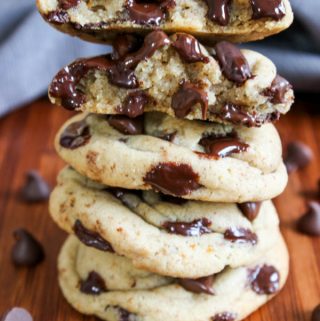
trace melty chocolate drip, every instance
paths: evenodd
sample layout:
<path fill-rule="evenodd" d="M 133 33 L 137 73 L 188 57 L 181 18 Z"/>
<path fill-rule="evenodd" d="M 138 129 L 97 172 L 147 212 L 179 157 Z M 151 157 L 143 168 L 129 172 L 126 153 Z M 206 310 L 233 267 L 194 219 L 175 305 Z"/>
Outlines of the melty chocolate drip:
<path fill-rule="evenodd" d="M 225 231 L 224 236 L 225 239 L 230 241 L 234 243 L 250 243 L 253 245 L 255 245 L 258 241 L 257 235 L 251 231 L 247 229 L 243 228 L 230 228 Z"/>
<path fill-rule="evenodd" d="M 182 196 L 190 194 L 191 192 L 200 188 L 201 186 L 199 183 L 199 175 L 195 173 L 190 165 L 186 164 L 178 164 L 171 162 L 165 163 L 160 163 L 151 168 L 144 178 L 144 183 L 151 185 L 154 189 L 163 193 L 178 196 Z"/>
<path fill-rule="evenodd" d="M 251 71 L 248 63 L 246 59 L 238 47 L 231 43 L 223 41 L 216 44 L 215 49 L 216 54 L 215 56 L 219 64 L 223 74 L 227 79 L 241 86 L 244 82 L 252 77 Z"/>
<path fill-rule="evenodd" d="M 146 25 L 151 25 L 158 26 L 166 17 L 169 10 L 175 6 L 175 1 L 173 0 L 144 1 L 132 0 L 128 0 L 126 8 L 127 8 L 128 14 L 131 21 L 137 24 Z"/>
<path fill-rule="evenodd" d="M 183 118 L 187 116 L 192 110 L 195 104 L 199 103 L 201 105 L 202 113 L 202 118 L 205 119 L 207 114 L 208 106 L 208 97 L 206 92 L 202 88 L 195 84 L 187 82 L 183 82 L 180 86 L 177 92 L 173 95 L 171 104 L 177 118 Z"/>
<path fill-rule="evenodd" d="M 195 293 L 199 294 L 203 293 L 211 295 L 215 294 L 214 293 L 212 287 L 214 280 L 214 276 L 207 276 L 209 277 L 204 277 L 196 279 L 185 279 L 187 278 L 178 279 L 178 283 L 186 290 Z"/>
<path fill-rule="evenodd" d="M 212 223 L 210 220 L 206 218 L 201 218 L 203 219 L 198 219 L 191 222 L 182 222 L 178 221 L 174 222 L 166 221 L 163 225 L 163 226 L 169 233 L 191 237 L 195 237 L 200 236 L 204 234 L 212 233 L 212 230 L 208 227 L 210 227 Z"/>
<path fill-rule="evenodd" d="M 93 295 L 98 295 L 102 293 L 107 291 L 107 289 L 104 281 L 102 277 L 96 272 L 95 271 L 91 271 L 88 276 L 85 280 L 81 281 L 80 286 L 80 291 L 83 293 Z"/>
<path fill-rule="evenodd" d="M 90 129 L 88 125 L 85 120 L 81 120 L 83 121 L 74 122 L 67 126 L 63 132 L 60 137 L 60 141 L 59 142 L 62 147 L 73 150 L 87 144 L 91 138 Z"/>
<path fill-rule="evenodd" d="M 230 20 L 230 13 L 231 1 L 233 0 L 206 0 L 206 2 L 208 6 L 208 18 L 222 26 L 227 26 Z"/>
<path fill-rule="evenodd" d="M 259 213 L 262 203 L 260 202 L 247 202 L 243 203 L 237 205 L 245 217 L 247 217 L 247 219 L 251 221 L 255 220 Z"/>
<path fill-rule="evenodd" d="M 176 50 L 178 53 L 180 57 L 185 63 L 189 63 L 202 62 L 207 63 L 209 62 L 209 58 L 202 53 L 201 49 L 200 44 L 197 39 L 190 35 L 183 33 L 177 33 L 176 36 L 175 40 L 173 41 L 172 45 Z"/>
<path fill-rule="evenodd" d="M 143 116 L 137 117 L 133 119 L 126 116 L 119 115 L 115 115 L 113 116 L 109 116 L 107 119 L 109 125 L 120 132 L 125 135 L 138 135 L 143 134 L 144 131 Z"/>
<path fill-rule="evenodd" d="M 199 141 L 199 145 L 203 146 L 205 150 L 206 154 L 217 158 L 230 156 L 231 154 L 243 152 L 247 150 L 249 146 L 248 144 L 241 142 L 239 138 L 235 135 L 231 134 L 224 137 L 218 137 L 214 135 L 210 136 L 204 137 Z"/>
<path fill-rule="evenodd" d="M 271 103 L 278 104 L 285 103 L 286 101 L 285 97 L 287 92 L 292 88 L 291 84 L 284 78 L 279 75 L 277 75 L 271 84 L 271 86 L 264 91 L 263 94 L 268 97 Z"/>
<path fill-rule="evenodd" d="M 267 18 L 271 18 L 275 20 L 280 20 L 285 16 L 286 12 L 285 7 L 282 0 L 249 0 L 251 1 L 251 5 L 253 12 L 253 19 Z"/>
<path fill-rule="evenodd" d="M 61 9 L 66 10 L 70 9 L 77 6 L 81 1 L 82 0 L 58 0 L 58 5 Z"/>
<path fill-rule="evenodd" d="M 268 295 L 276 293 L 279 289 L 280 285 L 280 276 L 278 270 L 274 266 L 266 265 L 256 267 L 254 270 L 249 271 L 249 280 L 251 287 L 253 291 L 260 295 Z"/>
<path fill-rule="evenodd" d="M 85 228 L 80 220 L 76 220 L 75 225 L 74 223 L 73 229 L 75 234 L 81 242 L 90 247 L 92 247 L 102 251 L 110 252 L 114 252 L 114 251 L 110 243 L 105 240 L 97 233 L 89 230 Z"/>
<path fill-rule="evenodd" d="M 117 108 L 117 112 L 121 114 L 125 115 L 131 118 L 134 118 L 143 114 L 144 112 L 144 107 L 149 103 L 150 99 L 149 95 L 146 92 L 142 91 L 136 91 L 128 94 L 123 104 Z"/>

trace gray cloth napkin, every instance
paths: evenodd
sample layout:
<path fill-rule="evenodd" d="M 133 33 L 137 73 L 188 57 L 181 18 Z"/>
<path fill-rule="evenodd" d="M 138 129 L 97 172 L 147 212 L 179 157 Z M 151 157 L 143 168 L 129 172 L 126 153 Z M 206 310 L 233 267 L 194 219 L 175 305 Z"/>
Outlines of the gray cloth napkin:
<path fill-rule="evenodd" d="M 76 58 L 110 52 L 110 47 L 92 44 L 61 34 L 43 22 L 34 5 L 34 0 L 11 0 L 9 1 L 0 1 L 0 68 L 1 72 L 0 83 L 0 116 L 4 115 L 17 107 L 27 103 L 44 94 L 51 79 L 59 69 Z M 256 49 L 272 59 L 278 67 L 279 73 L 289 79 L 293 84 L 296 90 L 320 92 L 320 28 L 319 14 L 320 10 L 320 0 L 291 0 L 295 13 L 296 21 L 293 27 L 281 34 L 259 42 L 244 45 L 244 47 Z"/>

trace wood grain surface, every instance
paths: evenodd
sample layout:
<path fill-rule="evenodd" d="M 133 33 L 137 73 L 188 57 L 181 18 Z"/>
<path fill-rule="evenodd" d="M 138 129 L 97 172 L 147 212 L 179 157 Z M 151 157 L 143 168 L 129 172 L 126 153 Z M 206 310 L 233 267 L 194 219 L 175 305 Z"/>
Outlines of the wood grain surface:
<path fill-rule="evenodd" d="M 35 321 L 96 320 L 93 318 L 82 316 L 71 308 L 62 297 L 57 284 L 56 259 L 60 247 L 66 235 L 57 228 L 49 216 L 46 202 L 38 204 L 28 205 L 19 200 L 19 190 L 23 184 L 25 172 L 31 169 L 37 169 L 53 187 L 57 173 L 64 165 L 55 152 L 53 146 L 54 135 L 59 127 L 71 114 L 61 108 L 50 105 L 47 100 L 42 99 L 0 120 L 0 313 L 13 306 L 21 306 L 26 308 L 32 313 Z M 313 238 L 299 234 L 295 228 L 296 219 L 306 210 L 305 199 L 302 195 L 303 192 L 315 190 L 320 174 L 320 108 L 315 112 L 318 104 L 299 99 L 290 114 L 282 118 L 277 125 L 284 145 L 293 140 L 300 140 L 308 144 L 313 150 L 315 157 L 312 163 L 304 170 L 291 174 L 289 184 L 284 194 L 274 200 L 280 214 L 282 229 L 291 254 L 291 267 L 290 276 L 285 288 L 276 298 L 249 317 L 246 321 L 309 321 L 312 309 L 320 302 L 320 238 Z M 47 259 L 34 269 L 14 268 L 10 258 L 11 248 L 14 242 L 11 232 L 20 227 L 28 229 L 43 243 Z"/>

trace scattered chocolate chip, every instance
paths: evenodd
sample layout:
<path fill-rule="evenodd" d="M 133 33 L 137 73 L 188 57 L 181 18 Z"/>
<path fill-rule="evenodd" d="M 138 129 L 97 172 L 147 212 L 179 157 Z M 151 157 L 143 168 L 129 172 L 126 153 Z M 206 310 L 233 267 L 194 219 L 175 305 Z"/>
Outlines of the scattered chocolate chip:
<path fill-rule="evenodd" d="M 177 196 L 182 196 L 190 194 L 191 192 L 200 188 L 201 186 L 199 183 L 199 175 L 193 171 L 192 167 L 186 164 L 166 163 L 160 163 L 152 168 L 146 175 L 144 178 L 144 182 L 151 185 L 153 188 L 166 194 L 171 194 Z"/>
<path fill-rule="evenodd" d="M 143 134 L 144 130 L 143 116 L 134 118 L 134 119 L 129 118 L 126 116 L 118 115 L 114 115 L 116 116 L 109 116 L 107 120 L 110 126 L 117 130 L 123 134 L 128 135 L 138 135 Z"/>
<path fill-rule="evenodd" d="M 60 145 L 65 148 L 73 150 L 85 145 L 89 142 L 90 138 L 91 138 L 90 129 L 88 125 L 85 120 L 80 120 L 82 121 L 74 122 L 67 126 L 63 132 L 60 137 Z"/>
<path fill-rule="evenodd" d="M 320 321 L 320 303 L 313 311 L 312 313 L 311 320 L 312 321 Z"/>
<path fill-rule="evenodd" d="M 173 96 L 171 105 L 175 113 L 175 116 L 179 118 L 183 118 L 189 114 L 192 110 L 195 104 L 199 103 L 201 106 L 203 119 L 207 118 L 206 117 L 208 106 L 208 97 L 206 92 L 199 86 L 189 82 L 184 82 L 180 86 L 177 92 Z"/>
<path fill-rule="evenodd" d="M 297 226 L 299 231 L 308 235 L 315 236 L 320 236 L 320 203 L 316 202 L 317 201 L 312 201 L 308 203 L 309 210 L 298 220 Z"/>
<path fill-rule="evenodd" d="M 236 318 L 236 314 L 228 312 L 224 312 L 222 313 L 216 314 L 215 316 L 211 318 L 211 321 L 234 321 Z"/>
<path fill-rule="evenodd" d="M 47 200 L 50 194 L 50 188 L 46 181 L 42 178 L 38 172 L 34 170 L 32 170 L 27 172 L 25 184 L 21 190 L 21 195 L 22 199 L 26 202 L 39 202 Z"/>
<path fill-rule="evenodd" d="M 59 7 L 65 10 L 67 10 L 77 6 L 81 1 L 82 0 L 58 0 L 58 3 Z"/>
<path fill-rule="evenodd" d="M 207 63 L 209 62 L 209 58 L 202 53 L 200 45 L 197 39 L 190 35 L 183 33 L 177 33 L 176 38 L 172 44 L 172 45 L 176 50 L 178 53 L 180 57 L 185 63 L 189 63 L 202 62 Z"/>
<path fill-rule="evenodd" d="M 243 228 L 230 228 L 225 231 L 224 236 L 225 239 L 234 243 L 250 243 L 253 245 L 257 244 L 258 240 L 257 235 L 251 231 L 247 229 Z"/>
<path fill-rule="evenodd" d="M 204 277 L 196 279 L 185 279 L 187 278 L 182 279 L 178 279 L 178 283 L 186 290 L 195 293 L 199 294 L 203 293 L 213 295 L 214 293 L 212 287 L 214 279 L 214 276 L 207 276 L 209 277 Z"/>
<path fill-rule="evenodd" d="M 90 272 L 86 280 L 81 281 L 80 287 L 80 291 L 84 293 L 94 295 L 98 295 L 102 293 L 107 291 L 107 289 L 105 283 L 103 279 L 97 272 L 93 271 L 91 272 Z"/>
<path fill-rule="evenodd" d="M 169 9 L 173 8 L 175 5 L 175 0 L 146 1 L 128 0 L 127 3 L 127 8 L 129 16 L 131 21 L 137 24 L 148 25 L 153 25 L 158 26 L 165 18 Z"/>
<path fill-rule="evenodd" d="M 276 293 L 279 289 L 280 283 L 280 277 L 279 273 L 275 267 L 269 265 L 257 266 L 254 270 L 249 271 L 249 280 L 251 287 L 253 291 L 260 295 L 268 295 Z"/>
<path fill-rule="evenodd" d="M 247 202 L 239 204 L 238 205 L 238 206 L 241 211 L 246 217 L 248 220 L 253 221 L 255 220 L 258 215 L 259 212 L 262 204 L 261 202 Z"/>
<path fill-rule="evenodd" d="M 274 104 L 286 103 L 285 96 L 288 90 L 292 88 L 291 84 L 285 79 L 281 76 L 277 75 L 271 84 L 271 86 L 264 91 L 263 94 L 264 96 L 269 97 L 270 102 Z"/>
<path fill-rule="evenodd" d="M 295 141 L 288 144 L 287 149 L 286 156 L 284 162 L 286 166 L 288 173 L 290 173 L 306 166 L 309 164 L 313 157 L 313 155 L 312 151 L 308 146 L 303 143 L 298 141 Z"/>
<path fill-rule="evenodd" d="M 35 266 L 44 260 L 45 254 L 44 256 L 44 251 L 41 244 L 27 231 L 23 229 L 19 229 L 13 232 L 16 242 L 12 249 L 11 255 L 13 263 L 17 266 L 26 266 L 31 267 Z"/>
<path fill-rule="evenodd" d="M 177 131 L 174 131 L 170 133 L 162 132 L 156 133 L 155 136 L 161 139 L 169 142 L 173 142 L 173 139 L 174 141 L 176 134 L 177 136 Z"/>
<path fill-rule="evenodd" d="M 216 158 L 223 157 L 227 157 L 233 154 L 247 151 L 249 145 L 245 143 L 241 142 L 237 136 L 233 134 L 222 137 L 219 137 L 215 135 L 204 137 L 199 141 L 199 145 L 203 146 L 206 153 Z"/>
<path fill-rule="evenodd" d="M 26 309 L 18 307 L 14 307 L 1 316 L 0 319 L 2 321 L 33 321 L 33 319 L 31 315 Z"/>
<path fill-rule="evenodd" d="M 231 0 L 206 0 L 209 9 L 208 12 L 208 18 L 222 26 L 225 26 L 229 24 L 230 18 Z"/>
<path fill-rule="evenodd" d="M 200 236 L 204 234 L 212 233 L 212 230 L 208 227 L 210 227 L 212 223 L 209 219 L 205 218 L 201 218 L 203 219 L 198 219 L 191 222 L 179 222 L 181 221 L 173 222 L 167 221 L 162 224 L 163 228 L 165 228 L 169 233 L 191 237 Z"/>
<path fill-rule="evenodd" d="M 102 251 L 111 252 L 113 253 L 114 251 L 110 243 L 105 240 L 97 233 L 89 230 L 85 228 L 82 224 L 80 220 L 76 220 L 76 221 L 73 227 L 74 232 L 81 242 L 90 247 L 92 247 Z"/>
<path fill-rule="evenodd" d="M 44 19 L 50 23 L 57 25 L 59 25 L 69 23 L 70 19 L 69 15 L 66 11 L 62 10 L 57 10 L 49 12 L 46 16 L 45 14 Z"/>
<path fill-rule="evenodd" d="M 218 61 L 223 74 L 227 79 L 241 86 L 244 82 L 252 77 L 249 65 L 246 59 L 238 47 L 229 42 L 223 41 L 216 44 L 215 49 L 216 54 L 216 58 Z"/>
<path fill-rule="evenodd" d="M 131 118 L 134 118 L 143 114 L 144 112 L 144 107 L 149 103 L 150 99 L 149 95 L 146 92 L 142 91 L 136 91 L 128 94 L 122 106 L 117 107 L 117 112 L 121 114 L 125 115 Z"/>
<path fill-rule="evenodd" d="M 285 16 L 286 12 L 285 7 L 282 0 L 249 0 L 251 1 L 251 5 L 253 12 L 253 19 L 267 18 L 271 18 L 275 20 L 280 20 Z"/>

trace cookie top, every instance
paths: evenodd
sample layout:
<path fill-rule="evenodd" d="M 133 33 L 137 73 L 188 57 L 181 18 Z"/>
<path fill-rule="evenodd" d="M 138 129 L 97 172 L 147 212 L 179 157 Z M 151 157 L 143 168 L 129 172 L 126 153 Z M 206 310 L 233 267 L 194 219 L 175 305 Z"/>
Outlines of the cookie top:
<path fill-rule="evenodd" d="M 159 274 L 177 277 L 200 277 L 219 272 L 227 266 L 236 267 L 252 261 L 263 253 L 273 245 L 278 231 L 278 219 L 275 209 L 270 201 L 259 203 L 233 204 L 189 201 L 149 191 L 143 192 L 114 188 L 98 185 L 80 175 L 74 170 L 67 168 L 60 173 L 58 180 L 58 185 L 52 193 L 50 201 L 50 211 L 53 218 L 61 228 L 70 233 L 75 233 L 81 241 L 104 251 L 112 251 L 130 258 L 135 266 Z M 92 236 L 88 242 L 88 234 Z"/>
<path fill-rule="evenodd" d="M 171 0 L 157 1 L 115 0 L 104 1 L 98 0 L 37 0 L 39 11 L 46 21 L 63 32 L 78 36 L 86 40 L 97 42 L 110 43 L 118 34 L 125 33 L 143 34 L 159 28 L 169 33 L 178 32 L 185 32 L 190 33 L 208 43 L 212 43 L 218 40 L 225 39 L 237 42 L 245 42 L 264 38 L 270 35 L 275 34 L 289 27 L 293 19 L 293 14 L 288 0 L 222 0 L 218 1 L 200 0 Z"/>
<path fill-rule="evenodd" d="M 277 74 L 276 68 L 270 60 L 258 53 L 248 50 L 241 50 L 231 43 L 221 41 L 213 48 L 207 50 L 191 35 L 181 33 L 168 37 L 163 31 L 154 31 L 144 38 L 127 35 L 119 36 L 114 44 L 114 53 L 107 55 L 77 60 L 60 71 L 54 78 L 49 88 L 49 96 L 52 102 L 63 106 L 68 109 L 103 114 L 122 114 L 133 118 L 149 111 L 160 111 L 179 118 L 197 119 L 236 124 L 251 127 L 276 120 L 290 109 L 294 99 L 293 91 L 290 84 L 283 78 Z"/>
<path fill-rule="evenodd" d="M 288 272 L 288 256 L 286 248 L 280 234 L 276 233 L 277 243 L 268 251 L 263 253 L 263 256 L 245 266 L 234 268 L 227 268 L 218 274 L 199 279 L 179 279 L 159 277 L 133 267 L 129 260 L 122 257 L 85 247 L 74 237 L 69 237 L 61 251 L 58 265 L 60 286 L 66 298 L 74 308 L 83 313 L 91 315 L 95 315 L 104 320 L 113 321 L 161 321 L 165 320 L 188 321 L 238 321 L 243 319 L 274 296 L 283 286 L 286 280 Z M 153 277 L 153 287 L 146 283 L 145 278 L 150 281 Z"/>
<path fill-rule="evenodd" d="M 148 113 L 143 117 L 132 119 L 122 116 L 77 115 L 66 122 L 56 136 L 55 144 L 58 154 L 81 174 L 96 181 L 110 186 L 142 190 L 154 189 L 172 195 L 190 199 L 215 202 L 236 202 L 259 201 L 273 198 L 282 192 L 287 182 L 287 173 L 282 161 L 281 152 L 281 143 L 276 129 L 271 125 L 266 125 L 260 128 L 247 128 L 195 121 L 181 120 L 158 113 Z"/>

